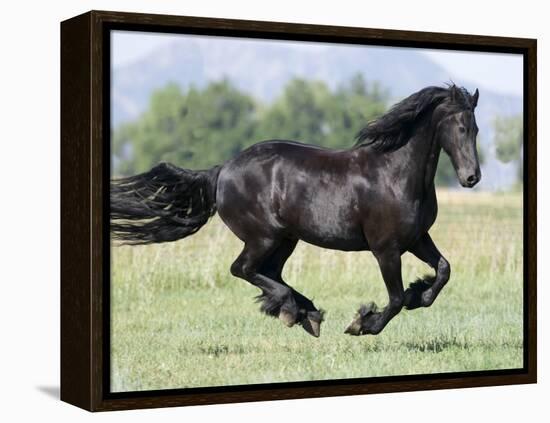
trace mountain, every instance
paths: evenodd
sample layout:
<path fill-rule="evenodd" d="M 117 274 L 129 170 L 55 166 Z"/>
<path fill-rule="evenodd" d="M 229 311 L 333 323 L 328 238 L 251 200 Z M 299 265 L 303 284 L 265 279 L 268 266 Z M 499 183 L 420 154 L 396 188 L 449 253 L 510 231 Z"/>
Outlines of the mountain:
<path fill-rule="evenodd" d="M 376 81 L 389 92 L 391 98 L 396 101 L 428 85 L 442 85 L 451 80 L 473 91 L 477 86 L 455 75 L 451 75 L 419 50 L 400 48 L 353 46 L 295 43 L 276 41 L 241 39 L 225 39 L 224 43 L 213 37 L 183 36 L 132 63 L 114 69 L 112 73 L 112 127 L 136 119 L 147 106 L 149 97 L 152 92 L 170 82 L 175 82 L 184 89 L 190 86 L 203 87 L 211 81 L 227 78 L 240 89 L 265 102 L 270 102 L 278 95 L 285 84 L 294 77 L 323 80 L 333 89 L 357 73 L 362 73 L 367 81 Z M 504 95 L 480 87 L 480 99 L 476 115 L 480 132 L 480 142 L 486 153 L 486 161 L 483 167 L 484 177 L 480 186 L 485 189 L 505 188 L 513 183 L 515 178 L 515 169 L 513 164 L 506 165 L 499 162 L 494 154 L 492 122 L 495 116 L 506 116 L 522 112 L 522 98 L 514 95 Z"/>

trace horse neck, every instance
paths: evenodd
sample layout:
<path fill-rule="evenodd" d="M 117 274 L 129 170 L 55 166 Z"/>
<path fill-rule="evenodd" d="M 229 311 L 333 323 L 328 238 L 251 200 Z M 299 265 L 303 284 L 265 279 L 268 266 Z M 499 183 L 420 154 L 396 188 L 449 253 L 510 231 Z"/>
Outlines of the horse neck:
<path fill-rule="evenodd" d="M 435 134 L 435 125 L 430 125 L 430 129 L 427 134 L 427 136 L 424 140 L 420 140 L 420 142 L 425 142 L 429 144 L 428 154 L 424 166 L 424 186 L 425 192 L 435 189 L 435 177 L 437 169 L 441 148 L 439 143 L 436 139 Z"/>
<path fill-rule="evenodd" d="M 395 183 L 400 184 L 411 194 L 423 196 L 434 189 L 434 180 L 441 148 L 435 138 L 435 126 L 432 121 L 431 116 L 427 116 L 419 122 L 412 132 L 412 135 L 405 145 L 394 151 L 380 154 L 386 155 L 389 168 L 393 169 L 394 179 Z"/>

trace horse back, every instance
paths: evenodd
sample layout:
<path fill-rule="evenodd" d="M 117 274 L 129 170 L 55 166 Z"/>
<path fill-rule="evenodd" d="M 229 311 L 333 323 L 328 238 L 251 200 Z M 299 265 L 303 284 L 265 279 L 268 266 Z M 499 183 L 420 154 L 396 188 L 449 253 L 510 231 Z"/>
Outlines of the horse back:
<path fill-rule="evenodd" d="M 218 180 L 217 197 L 219 214 L 232 231 L 243 240 L 249 237 L 251 230 L 266 236 L 281 236 L 302 239 L 313 244 L 329 248 L 352 250 L 366 249 L 365 239 L 361 231 L 359 206 L 353 183 L 354 166 L 353 157 L 349 150 L 331 150 L 295 142 L 271 141 L 257 144 L 242 152 L 223 166 Z"/>

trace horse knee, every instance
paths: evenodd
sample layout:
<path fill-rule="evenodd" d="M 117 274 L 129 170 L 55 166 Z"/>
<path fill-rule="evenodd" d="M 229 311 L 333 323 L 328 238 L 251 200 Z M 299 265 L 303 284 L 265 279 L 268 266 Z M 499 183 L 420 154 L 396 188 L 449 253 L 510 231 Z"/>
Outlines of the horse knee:
<path fill-rule="evenodd" d="M 451 272 L 451 267 L 449 262 L 443 257 L 439 260 L 437 272 L 440 275 L 441 279 L 445 281 L 445 282 L 449 280 Z"/>

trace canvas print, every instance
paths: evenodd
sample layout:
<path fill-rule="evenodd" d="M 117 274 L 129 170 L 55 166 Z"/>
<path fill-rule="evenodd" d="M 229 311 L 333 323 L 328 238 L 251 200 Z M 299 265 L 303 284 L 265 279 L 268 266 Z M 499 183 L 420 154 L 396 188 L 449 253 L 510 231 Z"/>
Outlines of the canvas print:
<path fill-rule="evenodd" d="M 518 369 L 523 367 L 523 55 L 509 54 L 144 32 L 111 30 L 110 147 L 110 391 L 119 392 L 214 387 Z"/>

